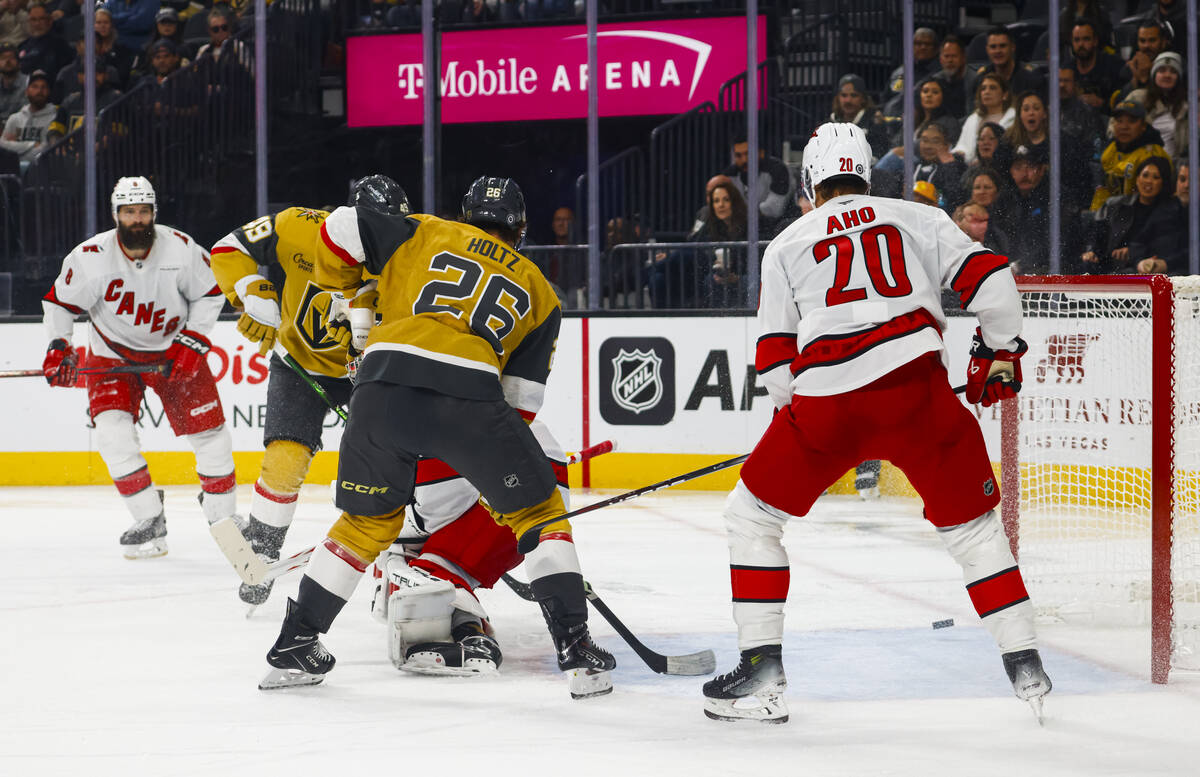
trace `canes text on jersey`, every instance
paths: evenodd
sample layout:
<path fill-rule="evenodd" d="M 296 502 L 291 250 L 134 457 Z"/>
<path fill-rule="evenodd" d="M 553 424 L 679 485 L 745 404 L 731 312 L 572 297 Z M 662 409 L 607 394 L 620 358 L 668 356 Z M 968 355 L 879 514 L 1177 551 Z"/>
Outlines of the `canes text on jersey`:
<path fill-rule="evenodd" d="M 149 324 L 151 333 L 163 330 L 165 335 L 170 335 L 177 329 L 180 323 L 180 317 L 174 317 L 164 323 L 166 310 L 160 308 L 156 308 L 153 302 L 138 303 L 133 291 L 120 292 L 124 282 L 119 278 L 111 281 L 106 289 L 103 297 L 106 302 L 117 302 L 116 315 L 132 315 L 134 319 L 131 325 L 136 326 Z"/>

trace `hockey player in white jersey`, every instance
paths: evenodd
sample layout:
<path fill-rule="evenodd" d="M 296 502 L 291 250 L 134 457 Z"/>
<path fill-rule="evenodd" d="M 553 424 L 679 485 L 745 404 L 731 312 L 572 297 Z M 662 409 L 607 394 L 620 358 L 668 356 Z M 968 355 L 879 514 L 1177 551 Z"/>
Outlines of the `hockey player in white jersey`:
<path fill-rule="evenodd" d="M 167 531 L 160 492 L 153 487 L 135 426 L 147 386 L 158 395 L 174 433 L 187 439 L 195 452 L 203 513 L 210 523 L 235 514 L 235 477 L 231 438 L 213 376 L 205 359 L 211 345 L 208 338 L 225 300 L 210 269 L 208 253 L 186 233 L 156 223 L 156 192 L 145 177 L 123 177 L 116 184 L 111 199 L 115 228 L 83 241 L 65 258 L 60 275 L 43 299 L 44 326 L 50 342 L 42 368 L 51 386 L 74 386 L 83 359 L 90 372 L 85 376 L 96 447 L 135 522 L 119 539 L 127 559 L 165 555 Z M 75 316 L 87 313 L 91 324 L 87 351 L 71 346 Z M 163 373 L 111 373 L 103 369 L 130 364 L 167 364 Z"/>
<path fill-rule="evenodd" d="M 950 389 L 941 334 L 947 324 L 940 306 L 940 288 L 953 288 L 980 323 L 971 352 L 966 395 L 969 402 L 986 405 L 1016 395 L 1021 382 L 1021 304 L 1007 260 L 966 237 L 943 211 L 903 201 L 869 196 L 871 150 L 860 128 L 829 123 L 819 127 L 806 147 L 802 175 L 806 194 L 817 206 L 771 241 L 763 260 L 756 367 L 778 411 L 743 467 L 740 479 L 725 503 L 733 606 L 741 655 L 739 667 L 704 684 L 705 714 L 719 720 L 751 719 L 782 724 L 789 716 L 782 695 L 787 685 L 780 652 L 789 579 L 788 555 L 780 542 L 788 516 L 805 516 L 818 496 L 845 471 L 864 460 L 888 459 L 905 474 L 924 502 L 924 514 L 962 569 L 971 602 L 997 644 L 1017 696 L 1030 701 L 1040 717 L 1041 699 L 1051 688 L 1036 647 L 1032 606 L 995 509 L 1000 497 L 978 423 Z"/>

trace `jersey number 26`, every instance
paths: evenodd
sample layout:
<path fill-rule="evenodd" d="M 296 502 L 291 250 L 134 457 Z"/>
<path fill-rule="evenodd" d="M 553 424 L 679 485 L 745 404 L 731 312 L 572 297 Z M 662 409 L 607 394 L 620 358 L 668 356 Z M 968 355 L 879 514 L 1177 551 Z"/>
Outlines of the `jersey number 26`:
<path fill-rule="evenodd" d="M 821 241 L 813 249 L 816 262 L 820 263 L 836 254 L 835 278 L 833 285 L 826 293 L 826 307 L 867 299 L 868 294 L 864 287 L 847 288 L 850 282 L 857 243 L 860 247 L 871 284 L 879 295 L 886 297 L 901 297 L 909 295 L 913 290 L 906 269 L 902 236 L 897 228 L 889 224 L 881 224 L 866 229 L 854 236 L 841 235 Z M 887 266 L 885 271 L 884 251 Z"/>
<path fill-rule="evenodd" d="M 530 297 L 527 291 L 513 281 L 502 275 L 485 273 L 480 264 L 470 259 L 442 251 L 430 260 L 429 271 L 443 273 L 445 277 L 424 284 L 412 309 L 414 314 L 445 313 L 460 319 L 467 314 L 471 330 L 490 343 L 497 354 L 504 354 L 503 338 L 513 331 L 517 321 L 525 316 L 530 308 Z M 486 274 L 486 280 L 483 291 L 472 305 L 472 299 Z"/>

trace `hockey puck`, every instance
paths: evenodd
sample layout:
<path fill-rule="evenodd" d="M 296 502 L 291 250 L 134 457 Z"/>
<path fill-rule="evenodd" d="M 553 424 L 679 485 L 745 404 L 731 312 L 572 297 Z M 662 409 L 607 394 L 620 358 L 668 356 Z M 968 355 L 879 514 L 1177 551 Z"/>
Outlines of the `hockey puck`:
<path fill-rule="evenodd" d="M 938 629 L 946 628 L 954 626 L 954 621 L 951 617 L 951 619 L 940 620 L 932 622 L 932 629 Z"/>

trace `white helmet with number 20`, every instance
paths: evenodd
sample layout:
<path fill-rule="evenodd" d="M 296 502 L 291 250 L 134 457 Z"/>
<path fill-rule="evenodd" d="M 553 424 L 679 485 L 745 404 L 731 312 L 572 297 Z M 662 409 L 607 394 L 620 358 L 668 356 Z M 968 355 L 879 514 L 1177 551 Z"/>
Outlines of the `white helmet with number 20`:
<path fill-rule="evenodd" d="M 872 153 L 863 130 L 852 123 L 824 123 L 816 129 L 805 148 L 801 178 L 801 183 L 805 196 L 815 204 L 815 186 L 834 176 L 850 175 L 861 179 L 870 185 Z"/>
<path fill-rule="evenodd" d="M 116 184 L 111 196 L 112 215 L 116 222 L 119 207 L 123 205 L 142 204 L 151 204 L 156 219 L 157 215 L 156 195 L 152 185 L 145 177 L 138 176 L 120 178 Z"/>

